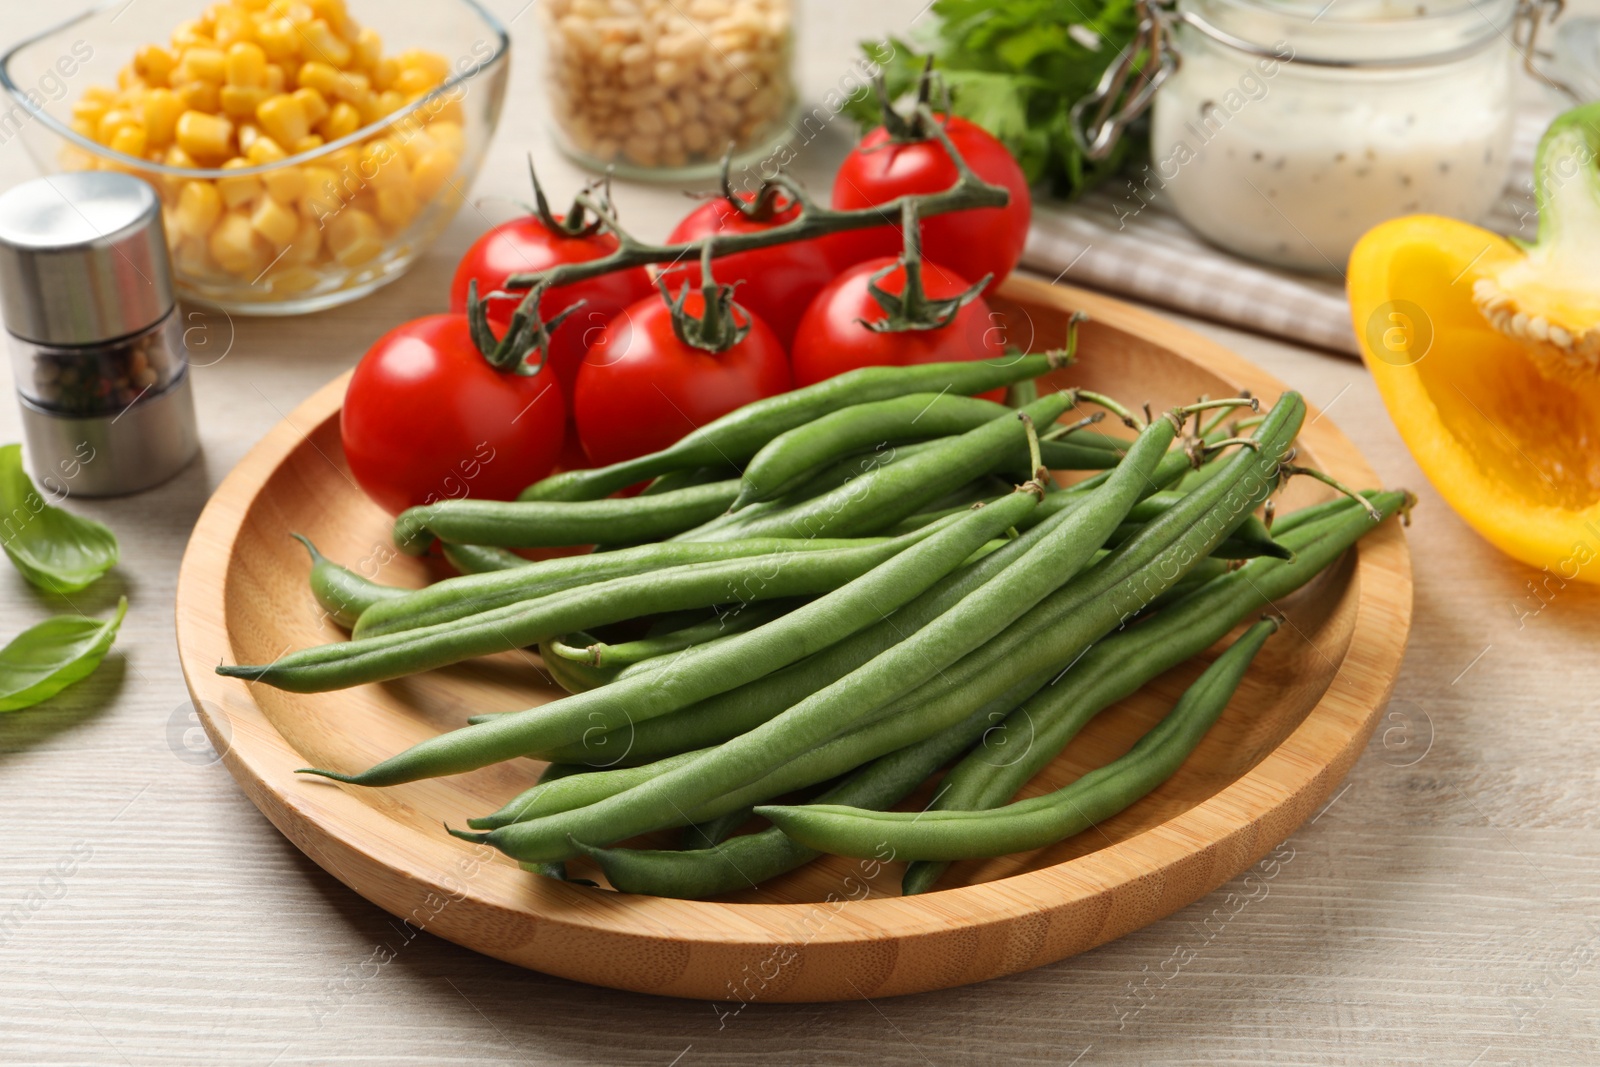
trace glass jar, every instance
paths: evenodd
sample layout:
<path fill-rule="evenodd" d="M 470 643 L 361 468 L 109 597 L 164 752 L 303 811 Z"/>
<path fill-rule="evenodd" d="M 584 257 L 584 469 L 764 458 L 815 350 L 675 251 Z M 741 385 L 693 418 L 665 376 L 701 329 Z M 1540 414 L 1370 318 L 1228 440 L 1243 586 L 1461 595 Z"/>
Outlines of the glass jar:
<path fill-rule="evenodd" d="M 673 181 L 716 174 L 721 157 L 731 149 L 735 159 L 756 157 L 774 147 L 786 134 L 797 100 L 792 69 L 793 19 L 789 0 L 538 0 L 548 50 L 546 76 L 555 138 L 562 151 L 595 170 L 611 166 L 621 176 Z"/>
<path fill-rule="evenodd" d="M 1147 187 L 1163 194 L 1183 220 L 1205 238 L 1236 253 L 1272 264 L 1311 271 L 1342 272 L 1356 239 L 1377 223 L 1402 215 L 1427 212 L 1476 221 L 1488 210 L 1507 182 L 1512 125 L 1513 23 L 1520 11 L 1515 0 L 1179 0 L 1173 36 L 1180 63 L 1154 97 Z"/>

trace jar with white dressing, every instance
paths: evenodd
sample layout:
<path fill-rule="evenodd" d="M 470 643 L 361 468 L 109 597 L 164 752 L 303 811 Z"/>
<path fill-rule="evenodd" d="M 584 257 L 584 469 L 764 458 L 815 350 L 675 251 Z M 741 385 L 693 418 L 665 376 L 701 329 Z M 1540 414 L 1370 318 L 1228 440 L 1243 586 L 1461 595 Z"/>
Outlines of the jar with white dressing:
<path fill-rule="evenodd" d="M 1373 225 L 1397 216 L 1429 212 L 1470 221 L 1481 219 L 1504 188 L 1510 164 L 1515 22 L 1523 12 L 1512 0 L 1180 0 L 1170 30 L 1179 62 L 1153 98 L 1150 167 L 1133 181 L 1141 202 L 1159 195 L 1202 237 L 1235 253 L 1280 266 L 1318 272 L 1342 272 L 1355 241 Z"/>

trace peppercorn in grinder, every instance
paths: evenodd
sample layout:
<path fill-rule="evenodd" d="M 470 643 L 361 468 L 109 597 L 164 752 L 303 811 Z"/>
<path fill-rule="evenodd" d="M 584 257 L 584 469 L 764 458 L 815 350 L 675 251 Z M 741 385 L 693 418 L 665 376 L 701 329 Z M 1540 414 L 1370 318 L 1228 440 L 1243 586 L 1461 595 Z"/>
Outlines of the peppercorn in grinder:
<path fill-rule="evenodd" d="M 0 195 L 0 310 L 7 330 L 30 465 L 43 487 L 56 495 L 111 496 L 137 492 L 168 480 L 192 460 L 199 448 L 184 338 L 174 294 L 159 200 L 151 187 L 140 179 L 113 171 L 52 175 L 26 182 Z"/>

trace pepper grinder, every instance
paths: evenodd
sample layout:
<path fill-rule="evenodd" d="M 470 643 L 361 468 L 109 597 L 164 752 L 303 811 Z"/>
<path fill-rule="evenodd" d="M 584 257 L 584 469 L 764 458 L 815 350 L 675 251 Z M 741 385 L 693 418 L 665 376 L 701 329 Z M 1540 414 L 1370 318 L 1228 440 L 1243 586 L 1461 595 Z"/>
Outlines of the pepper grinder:
<path fill-rule="evenodd" d="M 43 177 L 18 185 L 0 196 L 0 309 L 8 333 L 27 449 L 35 475 L 52 493 L 107 497 L 138 492 L 170 479 L 192 460 L 199 447 L 185 345 L 173 287 L 159 200 L 149 184 L 118 172 L 85 172 Z"/>

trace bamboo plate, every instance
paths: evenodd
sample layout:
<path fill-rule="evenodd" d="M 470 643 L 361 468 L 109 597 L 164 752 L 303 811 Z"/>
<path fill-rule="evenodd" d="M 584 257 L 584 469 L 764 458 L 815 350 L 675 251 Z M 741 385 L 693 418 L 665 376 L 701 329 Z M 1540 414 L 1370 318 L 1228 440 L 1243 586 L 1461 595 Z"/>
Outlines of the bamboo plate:
<path fill-rule="evenodd" d="M 1176 777 L 1123 814 L 1050 849 L 953 867 L 938 893 L 899 898 L 899 868 L 831 858 L 723 901 L 689 902 L 627 895 L 539 879 L 488 849 L 447 837 L 440 825 L 492 810 L 532 781 L 539 767 L 531 761 L 383 790 L 360 790 L 293 774 L 307 764 L 353 771 L 463 721 L 470 713 L 523 707 L 556 697 L 531 655 L 510 654 L 395 682 L 321 695 L 295 695 L 214 675 L 218 662 L 266 662 L 285 651 L 341 637 L 310 600 L 305 556 L 288 532 L 307 533 L 328 555 L 354 566 L 381 566 L 384 581 L 422 584 L 427 568 L 389 548 L 388 519 L 353 485 L 341 455 L 337 418 L 346 380 L 341 376 L 305 402 L 246 456 L 207 504 L 185 554 L 178 587 L 177 636 L 186 680 L 214 746 L 249 797 L 307 855 L 369 901 L 446 939 L 510 962 L 586 982 L 649 993 L 730 1001 L 821 1001 L 907 994 L 974 982 L 1059 960 L 1135 930 L 1205 895 L 1254 863 L 1322 804 L 1362 750 L 1398 673 L 1412 610 L 1410 562 L 1399 524 L 1390 522 L 1284 606 L 1294 624 L 1268 644 L 1224 716 Z M 1274 399 L 1282 384 L 1217 345 L 1128 305 L 1089 293 L 1014 278 L 996 301 L 1009 342 L 1036 349 L 1060 342 L 1070 310 L 1087 310 L 1082 362 L 1062 379 L 1161 406 L 1248 389 Z M 1094 721 L 1026 791 L 1036 795 L 1120 754 L 1168 708 L 1203 664 L 1176 669 Z M 1355 448 L 1328 420 L 1311 415 L 1302 436 L 1302 456 L 1357 487 L 1378 482 Z M 1327 492 L 1303 478 L 1289 488 L 1287 506 L 1302 506 Z M 597 876 L 577 863 L 574 876 Z"/>

